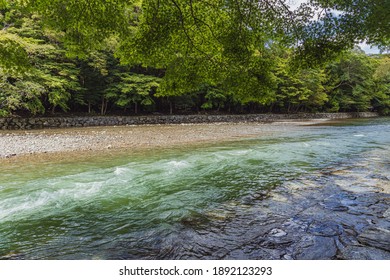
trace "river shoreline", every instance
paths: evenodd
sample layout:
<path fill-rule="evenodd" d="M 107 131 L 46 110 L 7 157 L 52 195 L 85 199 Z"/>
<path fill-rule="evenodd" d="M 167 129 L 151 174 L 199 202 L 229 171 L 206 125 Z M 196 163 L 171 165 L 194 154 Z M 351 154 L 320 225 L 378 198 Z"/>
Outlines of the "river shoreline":
<path fill-rule="evenodd" d="M 196 145 L 221 141 L 233 141 L 239 139 L 256 137 L 269 134 L 276 130 L 280 130 L 286 127 L 298 127 L 304 125 L 314 125 L 328 121 L 324 119 L 318 119 L 316 120 L 288 121 L 280 121 L 272 123 L 229 123 L 166 125 L 151 125 L 108 127 L 71 128 L 61 129 L 52 129 L 28 131 L 4 131 L 0 132 L 0 158 L 1 160 L 22 156 L 27 156 L 46 155 L 54 153 L 75 152 L 87 152 L 92 153 L 124 149 L 137 151 L 138 150 L 175 147 L 179 146 Z"/>
<path fill-rule="evenodd" d="M 157 148 L 166 148 L 187 145 L 196 145 L 221 141 L 233 141 L 239 139 L 256 137 L 269 134 L 284 127 L 298 127 L 304 125 L 317 125 L 327 122 L 345 120 L 346 114 L 331 114 L 327 118 L 303 119 L 278 119 L 274 117 L 266 121 L 255 121 L 251 119 L 247 122 L 227 122 L 164 124 L 154 124 L 111 126 L 74 127 L 64 128 L 50 128 L 30 130 L 0 130 L 0 160 L 23 156 L 31 156 L 75 152 L 83 152 L 90 153 L 121 149 L 134 150 L 141 150 Z"/>

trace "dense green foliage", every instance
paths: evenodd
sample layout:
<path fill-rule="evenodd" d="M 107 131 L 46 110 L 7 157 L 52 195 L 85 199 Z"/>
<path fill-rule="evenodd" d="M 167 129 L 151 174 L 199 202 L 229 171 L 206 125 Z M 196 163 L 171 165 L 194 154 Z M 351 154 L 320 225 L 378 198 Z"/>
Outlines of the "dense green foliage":
<path fill-rule="evenodd" d="M 233 112 L 279 112 L 358 111 L 375 110 L 387 114 L 390 110 L 390 59 L 387 55 L 368 56 L 357 49 L 350 50 L 355 44 L 364 40 L 386 49 L 390 44 L 390 28 L 389 1 L 363 1 L 337 0 L 329 1 L 311 0 L 292 11 L 286 7 L 287 1 L 273 0 L 264 1 L 246 0 L 171 0 L 167 1 L 151 0 L 138 1 L 106 0 L 65 1 L 61 0 L 0 0 L 0 116 L 15 114 L 44 114 L 60 112 L 133 114 L 131 113 L 220 111 Z"/>

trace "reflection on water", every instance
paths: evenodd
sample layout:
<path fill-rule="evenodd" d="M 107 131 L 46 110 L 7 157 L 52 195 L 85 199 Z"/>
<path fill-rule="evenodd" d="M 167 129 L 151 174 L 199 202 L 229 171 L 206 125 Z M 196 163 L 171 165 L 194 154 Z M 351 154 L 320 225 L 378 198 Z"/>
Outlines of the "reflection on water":
<path fill-rule="evenodd" d="M 2 165 L 0 172 L 0 256 L 34 259 L 47 258 L 59 259 L 162 258 L 207 258 L 215 243 L 191 253 L 189 228 L 192 235 L 217 237 L 222 232 L 240 232 L 240 226 L 251 224 L 252 220 L 232 221 L 244 209 L 255 209 L 256 202 L 266 198 L 268 192 L 287 181 L 305 177 L 319 170 L 340 165 L 353 166 L 358 162 L 364 163 L 366 154 L 375 154 L 375 160 L 388 167 L 380 171 L 389 172 L 390 119 L 376 119 L 340 123 L 330 126 L 310 126 L 295 130 L 280 131 L 270 136 L 231 143 L 183 149 L 174 149 L 134 153 L 123 152 L 110 156 L 92 156 L 77 160 L 67 159 L 50 164 L 28 161 L 22 163 Z M 221 242 L 220 246 L 241 252 L 238 237 L 228 240 L 213 238 L 213 242 Z M 243 255 L 237 252 L 237 258 Z"/>

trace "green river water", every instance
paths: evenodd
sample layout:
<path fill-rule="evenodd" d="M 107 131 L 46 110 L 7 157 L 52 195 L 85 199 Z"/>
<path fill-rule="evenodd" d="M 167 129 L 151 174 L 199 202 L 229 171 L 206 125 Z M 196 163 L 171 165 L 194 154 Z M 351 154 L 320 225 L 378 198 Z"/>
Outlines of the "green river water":
<path fill-rule="evenodd" d="M 210 217 L 223 220 L 224 230 L 236 231 L 237 223 L 231 223 L 224 215 L 224 209 L 233 205 L 250 207 L 251 201 L 265 190 L 271 190 L 281 185 L 286 181 L 308 176 L 313 172 L 342 164 L 348 166 L 365 161 L 365 155 L 373 153 L 387 167 L 380 171 L 382 176 L 390 177 L 390 118 L 361 120 L 347 120 L 330 125 L 312 126 L 278 129 L 266 136 L 233 142 L 181 148 L 162 149 L 135 153 L 124 151 L 111 156 L 103 155 L 91 155 L 81 160 L 69 159 L 47 163 L 28 160 L 22 163 L 3 163 L 0 169 L 0 256 L 27 259 L 143 259 L 163 258 L 167 259 L 200 258 L 209 254 L 208 249 L 193 254 L 175 248 L 191 242 L 191 235 L 180 233 L 195 225 L 203 225 L 202 230 L 206 231 Z M 220 240 L 221 245 L 239 243 L 238 239 Z M 218 231 L 214 230 L 213 234 L 218 238 Z M 198 234 L 194 228 L 192 234 Z"/>

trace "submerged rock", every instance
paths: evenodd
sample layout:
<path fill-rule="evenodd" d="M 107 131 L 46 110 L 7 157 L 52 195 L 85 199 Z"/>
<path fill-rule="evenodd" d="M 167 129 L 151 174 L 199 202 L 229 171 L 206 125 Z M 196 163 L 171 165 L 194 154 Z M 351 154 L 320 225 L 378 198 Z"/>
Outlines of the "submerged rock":
<path fill-rule="evenodd" d="M 307 231 L 307 232 L 312 234 L 316 236 L 320 236 L 329 237 L 340 235 L 342 232 L 342 227 L 336 223 L 328 221 L 323 222 L 317 221 L 313 221 L 310 225 Z"/>
<path fill-rule="evenodd" d="M 293 259 L 308 260 L 324 260 L 336 258 L 335 257 L 337 253 L 337 248 L 334 239 L 330 237 L 314 236 L 308 236 L 301 240 L 296 245 L 296 252 Z"/>
<path fill-rule="evenodd" d="M 344 248 L 340 250 L 340 252 L 338 256 L 340 259 L 355 260 L 390 260 L 390 252 L 371 247 L 363 246 L 356 246 L 352 245 Z"/>
<path fill-rule="evenodd" d="M 24 255 L 21 253 L 13 252 L 11 252 L 3 256 L 0 256 L 0 260 L 22 260 L 24 259 Z"/>
<path fill-rule="evenodd" d="M 390 251 L 390 230 L 382 228 L 375 227 L 371 227 L 362 232 L 357 238 L 361 243 L 370 246 L 374 247 L 388 251 Z"/>
<path fill-rule="evenodd" d="M 272 229 L 269 234 L 274 237 L 282 237 L 287 235 L 288 234 L 284 231 L 278 228 L 274 228 L 276 229 Z"/>

